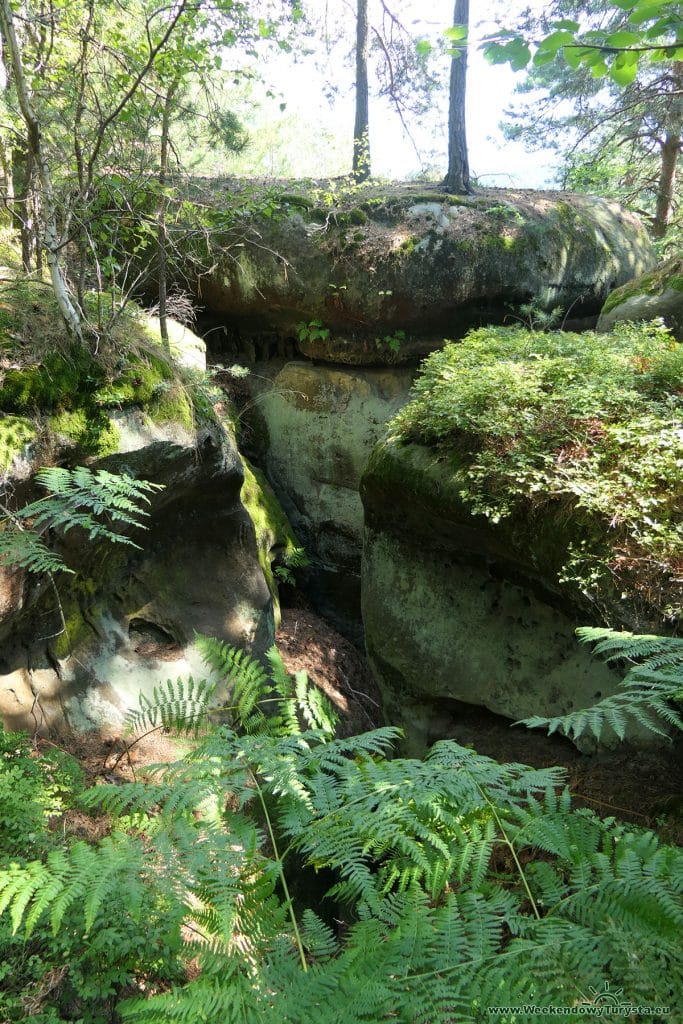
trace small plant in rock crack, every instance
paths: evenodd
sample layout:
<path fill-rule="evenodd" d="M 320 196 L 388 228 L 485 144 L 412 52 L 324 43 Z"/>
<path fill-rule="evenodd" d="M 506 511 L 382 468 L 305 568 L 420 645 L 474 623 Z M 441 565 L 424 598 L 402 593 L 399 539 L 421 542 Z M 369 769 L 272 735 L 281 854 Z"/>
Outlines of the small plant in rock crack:
<path fill-rule="evenodd" d="M 406 335 L 404 331 L 399 329 L 387 334 L 380 338 L 375 339 L 377 348 L 387 347 L 395 354 L 399 353 L 402 345 L 406 339 Z"/>
<path fill-rule="evenodd" d="M 327 340 L 331 333 L 329 328 L 325 327 L 320 319 L 315 319 L 308 322 L 300 322 L 297 326 L 299 341 L 309 341 L 311 342 Z"/>
<path fill-rule="evenodd" d="M 296 577 L 293 570 L 308 567 L 311 563 L 303 547 L 294 547 L 283 554 L 280 564 L 276 565 L 273 570 L 274 574 L 278 580 L 291 586 L 296 586 Z"/>

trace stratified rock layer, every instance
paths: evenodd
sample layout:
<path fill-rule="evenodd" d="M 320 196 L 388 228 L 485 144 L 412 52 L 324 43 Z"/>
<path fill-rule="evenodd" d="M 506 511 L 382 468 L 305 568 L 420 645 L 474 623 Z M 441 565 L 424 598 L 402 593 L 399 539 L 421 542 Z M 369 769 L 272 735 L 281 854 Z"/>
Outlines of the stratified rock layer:
<path fill-rule="evenodd" d="M 434 186 L 391 186 L 314 199 L 309 195 L 279 195 L 277 209 L 267 218 L 258 216 L 258 202 L 240 222 L 239 245 L 229 235 L 217 237 L 212 257 L 216 263 L 196 283 L 202 304 L 242 336 L 273 336 L 296 339 L 301 353 L 320 361 L 373 365 L 412 361 L 441 344 L 443 337 L 460 338 L 471 325 L 500 322 L 520 314 L 520 306 L 533 301 L 541 309 L 563 308 L 570 320 L 596 316 L 611 290 L 654 266 L 653 249 L 640 222 L 616 204 L 593 197 L 553 192 L 485 190 L 472 197 L 448 196 Z"/>

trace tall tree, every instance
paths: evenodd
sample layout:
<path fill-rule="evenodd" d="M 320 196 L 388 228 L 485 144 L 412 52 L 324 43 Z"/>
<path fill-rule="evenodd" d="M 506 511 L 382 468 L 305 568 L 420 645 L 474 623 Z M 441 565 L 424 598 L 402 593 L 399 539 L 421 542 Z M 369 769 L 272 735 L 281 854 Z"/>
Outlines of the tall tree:
<path fill-rule="evenodd" d="M 14 15 L 10 0 L 0 0 L 0 27 L 11 65 L 19 108 L 26 127 L 27 150 L 36 166 L 42 189 L 42 245 L 45 251 L 53 288 L 59 308 L 68 329 L 79 340 L 83 339 L 81 315 L 74 305 L 68 289 L 60 256 L 60 242 L 57 223 L 57 212 L 51 170 L 44 142 L 42 126 L 38 117 L 30 84 L 24 69 L 21 49 L 15 27 Z"/>
<path fill-rule="evenodd" d="M 665 0 L 621 0 L 611 3 L 599 0 L 589 6 L 577 0 L 554 0 L 541 18 L 533 18 L 513 31 L 503 30 L 485 41 L 486 56 L 494 62 L 509 62 L 516 70 L 532 65 L 528 86 L 547 88 L 546 99 L 535 100 L 512 133 L 533 142 L 564 139 L 568 166 L 567 181 L 574 186 L 587 178 L 589 186 L 602 190 L 614 182 L 642 206 L 656 238 L 665 236 L 676 198 L 676 173 L 683 140 L 683 13 L 680 4 Z M 556 104 L 569 97 L 576 103 L 574 111 L 568 113 Z M 627 153 L 626 159 L 617 157 L 619 149 Z"/>
<path fill-rule="evenodd" d="M 451 36 L 455 44 L 452 51 L 449 92 L 448 151 L 448 169 L 443 185 L 450 192 L 465 194 L 471 192 L 466 129 L 466 110 L 467 41 L 466 34 L 469 24 L 469 0 L 455 0 L 453 23 L 455 31 Z"/>
<path fill-rule="evenodd" d="M 369 178 L 371 165 L 369 128 L 368 46 L 369 30 L 368 19 L 368 0 L 357 0 L 355 57 L 356 61 L 355 82 L 355 112 L 352 173 L 355 181 L 361 182 Z"/>

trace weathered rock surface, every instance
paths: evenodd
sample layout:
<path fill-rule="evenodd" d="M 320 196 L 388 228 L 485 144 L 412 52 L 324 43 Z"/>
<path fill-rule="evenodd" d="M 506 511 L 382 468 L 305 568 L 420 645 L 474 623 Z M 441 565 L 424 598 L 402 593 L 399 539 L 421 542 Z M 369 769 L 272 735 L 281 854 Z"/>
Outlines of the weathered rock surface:
<path fill-rule="evenodd" d="M 267 218 L 251 214 L 240 221 L 239 247 L 227 236 L 220 241 L 233 247 L 196 284 L 202 304 L 243 336 L 295 338 L 302 353 L 317 360 L 370 365 L 412 362 L 440 344 L 444 336 L 458 339 L 470 326 L 502 321 L 531 300 L 543 308 L 563 307 L 570 318 L 596 317 L 609 291 L 654 266 L 653 249 L 640 222 L 613 202 L 592 197 L 553 192 L 485 190 L 472 197 L 447 196 L 435 186 L 420 185 L 354 191 L 347 196 L 331 194 L 322 199 L 304 195 L 280 195 L 276 211 Z"/>
<path fill-rule="evenodd" d="M 5 569 L 0 575 L 0 713 L 8 728 L 107 728 L 119 732 L 127 709 L 137 706 L 140 692 L 151 695 L 154 686 L 168 679 L 207 676 L 194 642 L 194 630 L 261 653 L 272 644 L 274 634 L 272 600 L 257 555 L 254 526 L 239 497 L 244 478 L 241 458 L 230 435 L 215 420 L 193 425 L 152 421 L 143 409 L 130 408 L 111 413 L 119 438 L 119 452 L 89 462 L 89 466 L 164 484 L 164 490 L 153 496 L 147 530 L 132 536 L 141 549 L 103 542 L 90 543 L 84 533 L 72 528 L 60 543 L 59 551 L 77 574 L 55 578 L 66 631 L 62 628 L 57 598 L 47 579 Z M 28 452 L 17 466 L 25 476 Z"/>
<path fill-rule="evenodd" d="M 653 271 L 642 275 L 612 292 L 603 307 L 598 323 L 598 330 L 605 331 L 610 330 L 616 323 L 625 321 L 642 322 L 661 318 L 679 341 L 683 341 L 683 260 L 679 257 L 665 263 Z"/>
<path fill-rule="evenodd" d="M 619 677 L 577 644 L 573 629 L 585 619 L 586 611 L 567 600 L 552 573 L 543 571 L 544 557 L 530 558 L 527 550 L 516 547 L 513 536 L 472 515 L 457 497 L 457 486 L 431 450 L 415 445 L 399 448 L 387 442 L 375 449 L 361 483 L 365 520 L 362 580 L 362 605 L 369 659 L 383 693 L 386 718 L 405 727 L 407 748 L 416 751 L 448 732 L 449 717 L 457 716 L 459 704 L 477 705 L 514 720 L 534 715 L 555 716 L 590 705 L 614 690 Z"/>
<path fill-rule="evenodd" d="M 293 362 L 286 365 L 267 388 L 259 390 L 252 408 L 260 415 L 252 422 L 260 427 L 260 460 L 312 564 L 307 582 L 319 608 L 352 635 L 359 634 L 359 592 L 363 523 L 363 512 L 358 486 L 369 455 L 383 431 L 386 423 L 406 401 L 413 375 L 409 370 L 347 369 Z"/>

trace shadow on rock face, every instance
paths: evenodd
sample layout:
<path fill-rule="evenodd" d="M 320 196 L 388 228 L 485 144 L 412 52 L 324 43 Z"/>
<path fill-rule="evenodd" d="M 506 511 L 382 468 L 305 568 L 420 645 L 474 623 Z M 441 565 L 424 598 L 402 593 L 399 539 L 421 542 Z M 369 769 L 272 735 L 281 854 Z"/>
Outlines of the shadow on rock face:
<path fill-rule="evenodd" d="M 199 437 L 141 440 L 139 446 L 101 461 L 97 466 L 164 484 L 164 489 L 152 500 L 146 531 L 134 535 L 139 548 L 103 542 L 89 543 L 86 534 L 73 529 L 67 535 L 61 554 L 77 574 L 56 579 L 59 601 L 46 579 L 30 578 L 23 585 L 22 600 L 6 601 L 0 669 L 0 710 L 8 727 L 33 730 L 102 728 L 120 732 L 127 710 L 137 706 L 140 693 L 151 695 L 155 686 L 169 679 L 207 676 L 194 641 L 196 631 L 261 654 L 272 644 L 274 634 L 272 600 L 258 561 L 253 525 L 239 498 L 244 472 L 232 439 L 213 425 Z"/>

